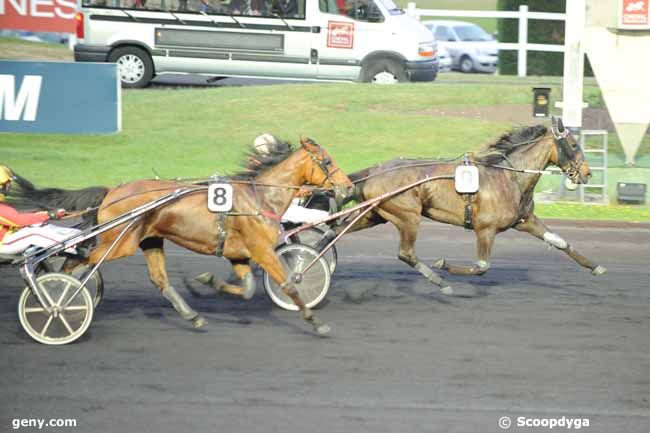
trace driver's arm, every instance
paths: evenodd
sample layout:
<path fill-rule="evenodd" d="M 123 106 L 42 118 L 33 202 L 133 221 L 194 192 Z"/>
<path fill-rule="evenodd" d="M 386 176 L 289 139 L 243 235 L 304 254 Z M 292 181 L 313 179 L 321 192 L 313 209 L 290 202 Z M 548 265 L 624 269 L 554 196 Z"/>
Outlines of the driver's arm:
<path fill-rule="evenodd" d="M 20 228 L 35 224 L 43 223 L 51 218 L 47 211 L 28 213 L 21 213 L 15 210 L 13 207 L 2 204 L 0 204 L 0 224 L 13 228 Z"/>

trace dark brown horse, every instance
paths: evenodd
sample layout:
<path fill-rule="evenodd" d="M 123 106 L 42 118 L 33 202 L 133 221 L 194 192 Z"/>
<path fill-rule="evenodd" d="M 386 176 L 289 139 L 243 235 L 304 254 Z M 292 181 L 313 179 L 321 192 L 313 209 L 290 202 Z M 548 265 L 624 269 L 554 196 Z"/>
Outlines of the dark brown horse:
<path fill-rule="evenodd" d="M 459 162 L 398 159 L 349 175 L 355 184 L 355 199 L 365 201 L 429 176 L 448 176 L 448 178 L 425 183 L 386 201 L 359 221 L 350 231 L 365 229 L 389 221 L 398 229 L 400 236 L 399 259 L 417 270 L 447 294 L 453 293 L 447 283 L 428 266 L 418 260 L 415 250 L 418 228 L 422 216 L 441 222 L 465 227 L 470 220 L 477 239 L 478 262 L 473 266 L 462 266 L 449 263 L 444 259 L 437 261 L 433 267 L 455 274 L 468 275 L 483 275 L 489 268 L 489 258 L 496 234 L 512 228 L 529 233 L 563 251 L 579 264 L 591 270 L 595 276 L 607 271 L 584 257 L 562 238 L 548 229 L 534 213 L 533 192 L 543 170 L 550 165 L 556 165 L 576 183 L 586 183 L 591 176 L 590 169 L 579 146 L 567 129 L 554 119 L 551 129 L 541 126 L 524 128 L 505 135 L 483 153 L 472 159 L 479 169 L 480 188 L 478 192 L 470 196 L 469 207 L 467 197 L 455 191 L 454 173 Z M 465 213 L 470 209 L 471 220 Z"/>
<path fill-rule="evenodd" d="M 312 324 L 316 333 L 325 334 L 330 328 L 318 320 L 304 304 L 293 284 L 286 274 L 274 250 L 280 234 L 279 223 L 280 218 L 302 185 L 310 185 L 333 189 L 340 200 L 344 199 L 354 186 L 323 148 L 309 139 L 301 139 L 301 146 L 295 151 L 286 143 L 263 158 L 258 156 L 254 168 L 230 180 L 234 189 L 232 210 L 228 216 L 208 211 L 207 191 L 201 190 L 143 215 L 108 254 L 107 261 L 134 255 L 138 249 L 143 249 L 151 280 L 182 317 L 192 322 L 195 327 L 202 327 L 206 320 L 189 306 L 170 283 L 166 270 L 163 240 L 167 239 L 190 250 L 207 255 L 224 255 L 232 264 L 233 270 L 244 286 L 229 285 L 224 290 L 241 295 L 250 295 L 254 288 L 250 260 L 260 264 L 299 308 L 303 318 Z M 170 181 L 143 180 L 125 184 L 111 190 L 105 195 L 97 216 L 99 223 L 109 221 L 137 207 L 157 199 L 179 189 L 197 186 Z M 96 264 L 109 249 L 122 230 L 125 224 L 99 236 L 88 260 L 89 264 Z"/>

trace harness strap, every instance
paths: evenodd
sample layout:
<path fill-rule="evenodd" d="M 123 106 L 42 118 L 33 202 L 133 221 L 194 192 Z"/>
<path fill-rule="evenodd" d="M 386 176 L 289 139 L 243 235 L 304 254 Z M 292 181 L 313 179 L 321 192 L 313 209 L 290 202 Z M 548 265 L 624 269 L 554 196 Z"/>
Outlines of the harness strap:
<path fill-rule="evenodd" d="M 261 215 L 265 217 L 273 220 L 279 222 L 281 222 L 282 218 L 281 215 L 279 215 L 274 212 L 263 209 L 261 211 Z"/>
<path fill-rule="evenodd" d="M 472 196 L 475 194 L 469 193 L 463 195 L 465 200 L 464 219 L 464 228 L 468 230 L 473 230 L 473 219 Z M 463 164 L 467 166 L 471 164 L 470 163 L 469 154 L 465 153 L 463 159 Z"/>
<path fill-rule="evenodd" d="M 225 226 L 226 213 L 222 212 L 219 212 L 216 222 L 216 226 L 218 235 L 217 244 L 214 254 L 215 256 L 219 257 L 223 256 L 224 247 L 227 235 L 227 232 Z"/>
<path fill-rule="evenodd" d="M 474 228 L 473 223 L 473 210 L 471 202 L 472 202 L 472 194 L 464 194 L 465 200 L 464 224 L 464 229 L 471 230 Z"/>

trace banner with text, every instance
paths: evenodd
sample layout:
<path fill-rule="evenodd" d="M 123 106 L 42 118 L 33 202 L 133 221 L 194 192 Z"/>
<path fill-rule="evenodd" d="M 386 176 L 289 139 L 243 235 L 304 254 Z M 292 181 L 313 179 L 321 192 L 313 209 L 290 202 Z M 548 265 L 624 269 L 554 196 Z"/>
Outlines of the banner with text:
<path fill-rule="evenodd" d="M 0 28 L 4 30 L 19 30 L 39 32 L 50 32 L 75 33 L 76 29 L 76 23 L 74 18 L 76 13 L 76 2 L 73 0 L 0 0 Z"/>
<path fill-rule="evenodd" d="M 59 133 L 113 133 L 121 130 L 121 90 L 116 64 L 100 63 L 0 61 L 0 132 Z"/>

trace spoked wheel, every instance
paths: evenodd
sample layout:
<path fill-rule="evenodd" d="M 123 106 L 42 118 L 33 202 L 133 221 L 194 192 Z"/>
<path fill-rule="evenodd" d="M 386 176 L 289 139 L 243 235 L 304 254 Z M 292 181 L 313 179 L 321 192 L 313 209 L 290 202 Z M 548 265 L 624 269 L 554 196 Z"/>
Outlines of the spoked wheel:
<path fill-rule="evenodd" d="M 90 325 L 93 314 L 93 301 L 87 289 L 83 288 L 74 299 L 69 299 L 81 285 L 80 281 L 70 275 L 58 273 L 48 273 L 37 278 L 36 283 L 43 296 L 53 307 L 51 313 L 44 309 L 29 286 L 25 288 L 19 300 L 18 310 L 20 322 L 24 329 L 34 340 L 47 345 L 61 345 L 70 343 L 76 340 L 84 334 Z"/>
<path fill-rule="evenodd" d="M 312 247 L 316 247 L 319 242 L 323 237 L 325 233 L 323 230 L 317 227 L 312 227 L 302 231 L 293 236 L 291 240 L 294 243 L 298 243 Z M 336 271 L 338 256 L 335 244 L 323 256 L 327 261 L 329 265 L 330 274 L 332 274 Z"/>
<path fill-rule="evenodd" d="M 94 308 L 97 308 L 103 298 L 104 286 L 103 276 L 98 269 L 91 277 L 85 286 L 93 300 L 93 304 Z M 46 266 L 41 267 L 40 271 L 37 271 L 37 275 L 47 272 L 62 272 L 67 256 L 54 256 L 46 259 Z M 72 269 L 71 275 L 80 281 L 84 281 L 83 280 L 92 267 L 88 265 L 78 265 Z"/>
<path fill-rule="evenodd" d="M 91 277 L 86 284 L 85 288 L 87 289 L 93 301 L 93 307 L 96 309 L 103 299 L 104 289 L 104 281 L 101 273 L 98 269 Z M 84 265 L 79 265 L 72 270 L 71 275 L 80 281 L 83 281 L 87 274 L 92 270 L 92 266 Z"/>
<path fill-rule="evenodd" d="M 322 256 L 302 277 L 301 281 L 294 285 L 308 308 L 315 308 L 326 298 L 331 282 L 331 275 L 328 262 Z M 301 244 L 290 244 L 279 247 L 276 251 L 279 259 L 282 264 L 287 275 L 290 279 L 294 274 L 301 273 L 319 254 L 311 247 Z M 279 285 L 271 279 L 268 273 L 264 272 L 263 279 L 264 288 L 274 304 L 286 310 L 297 311 L 298 307 L 293 302 L 281 289 Z"/>

